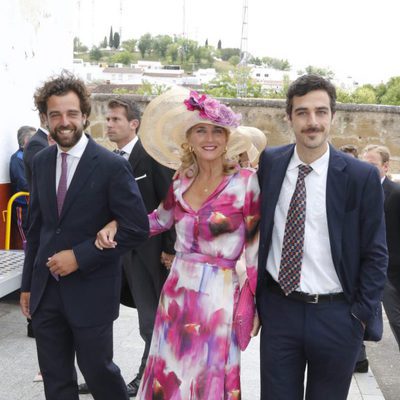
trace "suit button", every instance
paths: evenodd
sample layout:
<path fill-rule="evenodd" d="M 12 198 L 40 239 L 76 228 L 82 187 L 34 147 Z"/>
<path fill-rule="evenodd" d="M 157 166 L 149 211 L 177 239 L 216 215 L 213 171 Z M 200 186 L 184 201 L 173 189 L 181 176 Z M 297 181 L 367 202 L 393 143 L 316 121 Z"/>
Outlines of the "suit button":
<path fill-rule="evenodd" d="M 56 230 L 56 234 L 60 234 L 61 232 L 61 228 L 57 228 Z"/>

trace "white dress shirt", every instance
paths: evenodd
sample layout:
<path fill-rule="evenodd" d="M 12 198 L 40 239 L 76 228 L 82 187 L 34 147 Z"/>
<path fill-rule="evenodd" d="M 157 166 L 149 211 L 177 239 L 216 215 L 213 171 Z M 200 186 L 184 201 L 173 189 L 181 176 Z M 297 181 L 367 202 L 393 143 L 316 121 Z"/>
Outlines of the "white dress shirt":
<path fill-rule="evenodd" d="M 328 150 L 318 159 L 309 165 L 314 169 L 305 177 L 306 195 L 306 212 L 303 261 L 302 265 L 300 285 L 297 290 L 313 294 L 324 294 L 342 292 L 342 288 L 333 264 L 327 221 L 326 204 L 326 186 L 330 151 L 328 145 Z M 271 245 L 268 256 L 266 267 L 271 276 L 277 281 L 279 273 L 286 220 L 291 198 L 294 192 L 299 171 L 298 166 L 302 163 L 295 148 L 287 169 L 275 211 Z"/>
<path fill-rule="evenodd" d="M 66 152 L 68 154 L 67 161 L 67 187 L 68 189 L 71 182 L 79 162 L 86 147 L 88 142 L 88 139 L 84 133 L 81 138 L 76 145 Z M 56 163 L 56 190 L 58 186 L 61 175 L 61 153 L 63 153 L 58 144 L 57 145 L 58 149 Z"/>
<path fill-rule="evenodd" d="M 138 136 L 134 136 L 136 137 L 132 140 L 122 148 L 118 150 L 126 152 L 125 153 L 124 155 L 123 153 L 123 157 L 128 160 L 129 160 L 130 155 L 132 152 L 134 147 L 138 140 Z"/>

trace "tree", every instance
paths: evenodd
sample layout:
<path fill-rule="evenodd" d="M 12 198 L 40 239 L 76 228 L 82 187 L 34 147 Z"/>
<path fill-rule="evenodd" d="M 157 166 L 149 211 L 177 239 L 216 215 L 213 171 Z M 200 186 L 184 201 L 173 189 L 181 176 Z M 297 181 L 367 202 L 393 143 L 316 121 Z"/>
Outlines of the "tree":
<path fill-rule="evenodd" d="M 123 41 L 122 44 L 123 49 L 131 53 L 134 53 L 136 49 L 137 40 L 135 39 L 128 39 L 130 40 Z"/>
<path fill-rule="evenodd" d="M 225 48 L 220 50 L 221 58 L 222 60 L 227 61 L 233 56 L 236 55 L 240 58 L 241 54 L 239 53 L 241 53 L 239 48 Z"/>
<path fill-rule="evenodd" d="M 208 84 L 203 85 L 204 91 L 213 96 L 220 97 L 237 98 L 237 88 L 238 82 L 242 79 L 243 75 L 243 67 L 239 68 L 235 68 L 233 72 L 218 74 L 216 78 L 214 79 Z M 263 97 L 264 93 L 260 84 L 257 83 L 251 78 L 249 73 L 247 72 L 245 82 L 242 82 L 246 85 L 247 97 L 254 98 L 258 98 Z"/>
<path fill-rule="evenodd" d="M 354 103 L 363 104 L 375 104 L 377 103 L 377 99 L 376 94 L 373 88 L 369 85 L 364 85 L 362 86 L 357 88 L 353 93 L 352 98 L 353 96 L 353 101 Z"/>
<path fill-rule="evenodd" d="M 112 48 L 114 47 L 113 40 L 114 38 L 112 25 L 110 29 L 109 40 L 109 47 Z"/>
<path fill-rule="evenodd" d="M 118 32 L 116 32 L 114 33 L 113 42 L 113 47 L 116 49 L 118 49 L 120 44 L 120 36 Z"/>
<path fill-rule="evenodd" d="M 319 75 L 328 79 L 333 79 L 334 77 L 334 72 L 326 68 L 322 68 L 309 65 L 309 66 L 305 68 L 306 73 L 309 74 L 314 74 Z"/>
<path fill-rule="evenodd" d="M 352 103 L 353 101 L 353 99 L 352 94 L 338 87 L 336 88 L 337 100 L 337 101 L 341 103 Z"/>
<path fill-rule="evenodd" d="M 220 50 L 222 49 L 222 44 L 221 40 L 219 40 L 217 45 L 217 49 Z"/>
<path fill-rule="evenodd" d="M 208 46 L 208 39 L 206 39 L 205 44 L 206 49 Z"/>
<path fill-rule="evenodd" d="M 174 64 L 177 62 L 179 54 L 179 44 L 177 43 L 173 43 L 169 45 L 167 49 L 167 58 L 169 62 L 169 63 Z"/>
<path fill-rule="evenodd" d="M 240 57 L 238 55 L 234 55 L 230 57 L 228 61 L 231 65 L 236 66 L 240 63 Z"/>
<path fill-rule="evenodd" d="M 89 56 L 90 60 L 97 61 L 99 61 L 102 57 L 103 55 L 101 51 L 98 47 L 95 46 L 94 45 L 90 51 Z"/>
<path fill-rule="evenodd" d="M 100 48 L 107 48 L 108 44 L 106 35 L 100 45 Z"/>
<path fill-rule="evenodd" d="M 143 82 L 142 80 L 142 85 L 137 89 L 136 93 L 142 95 L 159 95 L 170 89 L 170 87 L 164 84 L 153 84 L 145 80 Z"/>
<path fill-rule="evenodd" d="M 290 63 L 285 59 L 279 59 L 271 57 L 263 57 L 261 61 L 269 67 L 277 70 L 288 71 L 291 69 Z"/>
<path fill-rule="evenodd" d="M 133 59 L 133 55 L 131 52 L 125 51 L 121 51 L 123 52 L 119 52 L 113 55 L 111 59 L 112 63 L 121 63 L 125 65 L 129 65 L 132 63 Z"/>
<path fill-rule="evenodd" d="M 258 66 L 260 66 L 264 63 L 263 62 L 259 57 L 251 57 L 249 61 L 251 65 L 252 64 L 256 65 Z"/>
<path fill-rule="evenodd" d="M 88 50 L 87 46 L 83 45 L 79 38 L 78 37 L 74 37 L 73 42 L 73 51 L 76 52 L 86 52 Z"/>
<path fill-rule="evenodd" d="M 173 39 L 170 36 L 166 35 L 159 35 L 154 38 L 153 39 L 152 48 L 155 54 L 159 57 L 164 59 L 166 57 L 167 53 L 168 46 L 173 43 Z"/>
<path fill-rule="evenodd" d="M 381 104 L 392 105 L 400 105 L 400 76 L 398 77 L 392 77 L 386 85 L 386 91 L 384 95 L 380 98 L 380 102 Z"/>
<path fill-rule="evenodd" d="M 145 33 L 147 34 L 142 35 L 139 40 L 138 45 L 139 50 L 141 54 L 141 57 L 144 58 L 146 53 L 150 54 L 152 46 L 153 41 L 152 37 L 150 33 Z"/>

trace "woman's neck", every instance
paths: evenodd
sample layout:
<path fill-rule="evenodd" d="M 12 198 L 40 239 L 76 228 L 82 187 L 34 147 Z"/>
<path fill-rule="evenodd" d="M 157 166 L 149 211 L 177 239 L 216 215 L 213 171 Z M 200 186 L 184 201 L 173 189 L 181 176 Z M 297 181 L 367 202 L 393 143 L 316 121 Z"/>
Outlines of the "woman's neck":
<path fill-rule="evenodd" d="M 221 160 L 217 160 L 214 162 L 199 162 L 198 165 L 198 171 L 197 178 L 200 179 L 214 179 L 223 175 L 223 163 Z"/>

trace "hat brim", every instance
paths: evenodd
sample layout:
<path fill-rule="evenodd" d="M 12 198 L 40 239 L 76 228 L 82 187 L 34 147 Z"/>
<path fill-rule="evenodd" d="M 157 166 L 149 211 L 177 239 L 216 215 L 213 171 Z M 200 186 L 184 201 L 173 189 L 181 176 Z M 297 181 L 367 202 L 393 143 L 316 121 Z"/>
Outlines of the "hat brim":
<path fill-rule="evenodd" d="M 257 128 L 248 126 L 238 126 L 235 131 L 241 136 L 247 137 L 251 143 L 249 149 L 246 149 L 249 160 L 252 165 L 257 165 L 259 157 L 261 153 L 265 148 L 267 144 L 267 138 L 263 131 Z"/>
<path fill-rule="evenodd" d="M 186 133 L 192 127 L 200 123 L 222 126 L 230 132 L 227 148 L 227 152 L 226 156 L 231 159 L 237 156 L 241 153 L 251 148 L 251 142 L 248 136 L 242 135 L 234 129 L 228 126 L 216 124 L 212 121 L 201 118 L 197 110 L 189 111 L 184 103 L 190 94 L 190 90 L 180 87 L 176 87 L 155 98 L 149 103 L 144 112 L 138 134 L 147 153 L 161 164 L 175 170 L 181 166 L 182 144 L 187 142 Z"/>

